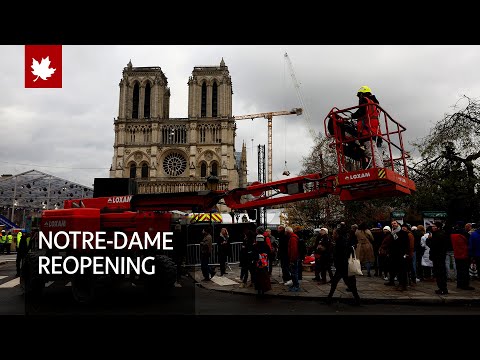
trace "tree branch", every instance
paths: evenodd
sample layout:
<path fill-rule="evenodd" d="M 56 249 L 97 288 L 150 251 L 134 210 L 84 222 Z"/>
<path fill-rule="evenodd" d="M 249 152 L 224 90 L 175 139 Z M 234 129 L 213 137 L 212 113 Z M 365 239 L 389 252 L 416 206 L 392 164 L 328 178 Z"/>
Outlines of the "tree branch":
<path fill-rule="evenodd" d="M 473 154 L 470 155 L 466 157 L 465 161 L 473 161 L 479 158 L 480 158 L 480 149 L 477 153 Z"/>
<path fill-rule="evenodd" d="M 414 166 L 417 166 L 423 162 L 425 162 L 427 163 L 423 166 L 428 166 L 436 162 L 436 161 L 442 157 L 442 156 L 438 155 L 440 156 L 438 156 L 432 160 L 430 161 L 429 162 L 427 158 L 425 158 L 423 159 L 417 163 L 414 163 Z M 414 171 L 416 171 L 415 169 Z"/>
<path fill-rule="evenodd" d="M 438 185 L 442 185 L 442 183 L 434 178 L 430 176 L 429 175 L 419 171 L 414 168 L 407 165 L 407 167 L 408 169 L 413 171 L 414 172 L 418 175 L 419 175 L 429 180 Z"/>

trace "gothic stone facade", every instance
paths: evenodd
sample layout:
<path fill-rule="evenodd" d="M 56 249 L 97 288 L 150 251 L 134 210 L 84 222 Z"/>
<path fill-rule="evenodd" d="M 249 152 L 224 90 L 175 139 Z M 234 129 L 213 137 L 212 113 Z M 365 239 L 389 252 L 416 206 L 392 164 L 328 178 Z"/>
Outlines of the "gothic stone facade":
<path fill-rule="evenodd" d="M 120 82 L 119 111 L 118 118 L 114 120 L 115 136 L 113 160 L 109 177 L 124 178 L 128 177 L 137 179 L 139 193 L 169 193 L 204 190 L 207 177 L 211 175 L 217 176 L 219 180 L 218 190 L 223 190 L 246 186 L 246 149 L 244 144 L 242 148 L 241 159 L 235 159 L 235 121 L 232 115 L 232 84 L 228 68 L 222 59 L 220 66 L 207 66 L 195 67 L 189 79 L 188 118 L 169 118 L 170 92 L 167 79 L 160 67 L 133 67 L 131 61 L 123 70 L 123 77 Z"/>

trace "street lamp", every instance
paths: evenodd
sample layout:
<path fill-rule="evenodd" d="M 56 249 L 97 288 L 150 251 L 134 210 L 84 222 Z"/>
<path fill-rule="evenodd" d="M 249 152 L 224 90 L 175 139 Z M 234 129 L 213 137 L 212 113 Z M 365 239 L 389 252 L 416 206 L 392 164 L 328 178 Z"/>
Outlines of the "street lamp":
<path fill-rule="evenodd" d="M 17 206 L 16 192 L 17 186 L 17 175 L 15 175 L 15 181 L 13 197 L 12 208 L 11 218 L 11 222 L 14 222 L 14 216 L 15 206 Z"/>

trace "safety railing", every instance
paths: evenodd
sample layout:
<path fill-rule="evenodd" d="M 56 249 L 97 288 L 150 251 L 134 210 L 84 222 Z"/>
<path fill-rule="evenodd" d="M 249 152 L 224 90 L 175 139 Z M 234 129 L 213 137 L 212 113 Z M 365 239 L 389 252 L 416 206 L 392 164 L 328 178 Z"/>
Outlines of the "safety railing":
<path fill-rule="evenodd" d="M 380 147 L 381 154 L 386 168 L 390 168 L 394 171 L 408 178 L 408 173 L 406 160 L 410 155 L 404 149 L 402 133 L 407 129 L 395 120 L 383 109 L 377 104 L 366 104 L 343 109 L 333 108 L 324 120 L 325 132 L 327 137 L 335 139 L 331 146 L 336 149 L 339 172 L 346 172 L 359 169 L 349 169 L 346 165 L 346 157 L 355 160 L 357 168 L 360 164 L 357 157 L 356 145 L 370 139 L 370 136 L 360 136 L 357 132 L 356 120 L 351 118 L 353 111 L 365 106 L 375 106 L 379 112 L 378 119 L 381 133 L 380 137 L 383 143 Z M 368 129 L 370 126 L 370 120 L 367 112 L 365 121 Z M 374 141 L 370 141 L 368 146 L 371 146 L 371 153 L 373 154 Z M 376 167 L 375 160 L 373 159 L 373 167 Z"/>

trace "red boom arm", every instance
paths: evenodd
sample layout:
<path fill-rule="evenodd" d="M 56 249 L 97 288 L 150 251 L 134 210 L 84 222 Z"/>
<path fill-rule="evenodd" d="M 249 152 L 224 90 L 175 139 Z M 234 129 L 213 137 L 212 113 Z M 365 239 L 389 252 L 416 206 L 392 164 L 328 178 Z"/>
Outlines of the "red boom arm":
<path fill-rule="evenodd" d="M 293 178 L 267 183 L 262 183 L 249 186 L 243 189 L 235 189 L 227 192 L 224 198 L 226 205 L 233 209 L 238 210 L 261 207 L 317 198 L 333 194 L 339 194 L 340 189 L 335 186 L 337 177 L 333 175 L 322 177 L 318 174 L 310 174 Z M 253 199 L 242 202 L 241 197 L 245 195 L 253 195 Z"/>

